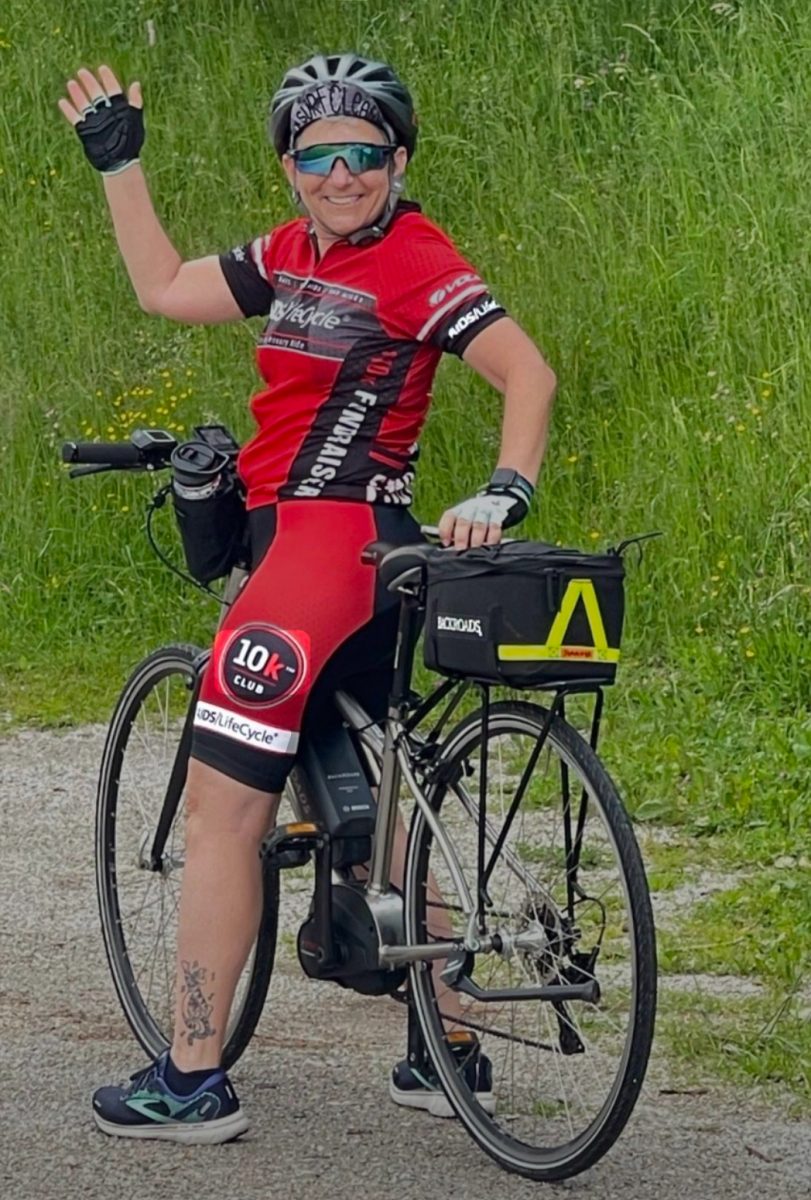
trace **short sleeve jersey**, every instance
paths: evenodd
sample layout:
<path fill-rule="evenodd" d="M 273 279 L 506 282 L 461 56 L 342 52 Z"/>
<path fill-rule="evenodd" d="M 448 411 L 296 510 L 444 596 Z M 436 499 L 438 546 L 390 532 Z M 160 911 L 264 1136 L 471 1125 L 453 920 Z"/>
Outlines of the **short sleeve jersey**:
<path fill-rule="evenodd" d="M 461 355 L 475 335 L 505 314 L 474 268 L 463 258 L 446 234 L 422 214 L 417 204 L 401 202 L 384 235 L 353 244 L 346 239 L 332 244 L 320 258 L 306 218 L 298 218 L 220 257 L 225 277 L 244 315 L 267 318 L 257 349 L 257 364 L 266 386 L 250 401 L 258 431 L 240 452 L 239 469 L 248 490 L 249 509 L 289 497 L 347 499 L 386 504 L 410 504 L 418 439 L 427 415 L 433 378 L 442 351 Z"/>

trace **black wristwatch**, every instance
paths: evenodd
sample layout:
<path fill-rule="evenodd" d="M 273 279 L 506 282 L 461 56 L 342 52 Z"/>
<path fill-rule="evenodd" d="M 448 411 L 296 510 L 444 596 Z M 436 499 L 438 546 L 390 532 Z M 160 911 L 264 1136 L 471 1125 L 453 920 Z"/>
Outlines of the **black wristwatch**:
<path fill-rule="evenodd" d="M 532 500 L 534 493 L 534 486 L 518 472 L 509 468 L 496 468 L 492 475 L 488 485 L 488 489 L 508 490 L 517 489 L 525 495 L 528 502 Z"/>

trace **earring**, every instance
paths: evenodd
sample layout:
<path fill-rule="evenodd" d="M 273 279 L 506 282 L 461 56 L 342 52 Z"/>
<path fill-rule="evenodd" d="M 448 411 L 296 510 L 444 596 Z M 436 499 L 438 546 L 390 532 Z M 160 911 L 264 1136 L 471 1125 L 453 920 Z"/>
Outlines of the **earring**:
<path fill-rule="evenodd" d="M 292 184 L 290 189 L 292 201 L 298 207 L 301 203 L 301 197 L 300 193 L 297 188 Z"/>
<path fill-rule="evenodd" d="M 394 192 L 401 193 L 404 188 L 404 179 L 402 175 L 393 177 L 391 187 Z"/>

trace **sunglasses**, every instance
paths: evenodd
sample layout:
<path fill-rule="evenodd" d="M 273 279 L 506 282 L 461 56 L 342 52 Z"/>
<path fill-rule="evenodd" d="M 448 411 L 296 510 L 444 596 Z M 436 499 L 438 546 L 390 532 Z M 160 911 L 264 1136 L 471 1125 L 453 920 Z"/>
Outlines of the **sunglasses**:
<path fill-rule="evenodd" d="M 389 144 L 348 143 L 317 144 L 301 149 L 295 149 L 290 152 L 298 170 L 304 173 L 321 176 L 328 176 L 337 160 L 342 159 L 349 173 L 356 175 L 372 170 L 378 170 L 384 167 L 397 147 Z"/>

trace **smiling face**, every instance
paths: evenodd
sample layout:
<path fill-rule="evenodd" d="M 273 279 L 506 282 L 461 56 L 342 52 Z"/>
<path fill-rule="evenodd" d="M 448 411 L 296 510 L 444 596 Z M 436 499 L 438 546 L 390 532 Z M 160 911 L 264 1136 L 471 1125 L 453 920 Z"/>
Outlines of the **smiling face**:
<path fill-rule="evenodd" d="M 353 175 L 341 159 L 335 161 L 329 176 L 319 176 L 297 171 L 294 160 L 287 153 L 283 158 L 284 169 L 291 184 L 298 193 L 313 223 L 321 247 L 373 224 L 380 215 L 389 195 L 390 181 L 389 166 Z M 383 130 L 368 121 L 353 117 L 321 118 L 306 127 L 297 139 L 296 150 L 319 144 L 345 142 L 388 143 Z M 404 147 L 398 147 L 393 156 L 394 174 L 401 175 L 405 169 L 408 155 Z"/>

